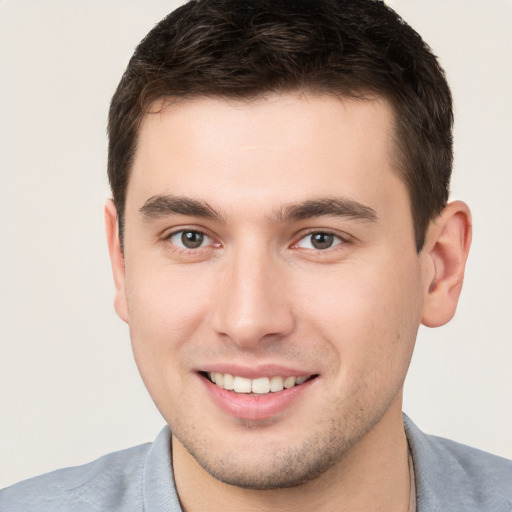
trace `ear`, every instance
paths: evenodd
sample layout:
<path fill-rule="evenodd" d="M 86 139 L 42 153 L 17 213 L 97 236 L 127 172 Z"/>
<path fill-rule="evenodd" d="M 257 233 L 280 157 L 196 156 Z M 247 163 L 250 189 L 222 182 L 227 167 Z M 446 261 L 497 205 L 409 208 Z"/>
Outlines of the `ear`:
<path fill-rule="evenodd" d="M 119 317 L 127 323 L 129 323 L 129 319 L 126 295 L 126 288 L 124 255 L 121 249 L 119 234 L 119 227 L 117 217 L 117 211 L 115 206 L 113 200 L 109 199 L 105 204 L 104 214 L 107 239 L 116 291 L 115 292 L 114 306 Z"/>
<path fill-rule="evenodd" d="M 429 327 L 437 327 L 445 324 L 451 320 L 455 312 L 462 287 L 466 262 L 471 242 L 471 214 L 466 204 L 460 201 L 456 201 L 449 204 L 435 220 L 431 222 L 427 233 L 425 246 L 423 250 L 429 268 L 426 284 L 422 323 Z"/>

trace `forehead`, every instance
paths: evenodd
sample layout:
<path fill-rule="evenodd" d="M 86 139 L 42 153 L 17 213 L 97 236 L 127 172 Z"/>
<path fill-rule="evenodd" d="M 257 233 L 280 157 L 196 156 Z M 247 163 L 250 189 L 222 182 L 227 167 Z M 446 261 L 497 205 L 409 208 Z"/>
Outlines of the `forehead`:
<path fill-rule="evenodd" d="M 393 167 L 393 111 L 385 99 L 363 100 L 325 96 L 290 94 L 269 95 L 250 101 L 236 101 L 219 98 L 204 98 L 155 104 L 142 121 L 136 153 L 127 195 L 127 207 L 133 200 L 140 206 L 154 194 L 173 194 L 191 196 L 227 208 L 230 204 L 266 208 L 284 201 L 301 201 L 310 196 L 329 196 L 335 193 L 357 200 L 362 196 L 376 203 L 389 194 L 404 192 L 398 171 Z"/>

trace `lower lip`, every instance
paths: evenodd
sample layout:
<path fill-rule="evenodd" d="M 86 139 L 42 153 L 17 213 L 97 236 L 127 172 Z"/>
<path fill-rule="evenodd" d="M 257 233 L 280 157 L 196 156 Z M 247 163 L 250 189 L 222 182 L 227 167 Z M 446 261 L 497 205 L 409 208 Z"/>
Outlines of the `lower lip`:
<path fill-rule="evenodd" d="M 299 397 L 303 395 L 317 378 L 311 379 L 300 385 L 277 392 L 272 392 L 262 395 L 257 395 L 237 393 L 223 389 L 202 376 L 200 377 L 213 401 L 225 412 L 231 416 L 237 418 L 250 421 L 265 420 L 276 416 L 282 413 L 296 401 Z"/>

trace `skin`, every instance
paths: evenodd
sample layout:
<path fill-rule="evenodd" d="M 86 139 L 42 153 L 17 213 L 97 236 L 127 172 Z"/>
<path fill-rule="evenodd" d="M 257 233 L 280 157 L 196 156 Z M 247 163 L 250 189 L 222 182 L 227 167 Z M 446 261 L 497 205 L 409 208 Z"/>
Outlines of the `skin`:
<path fill-rule="evenodd" d="M 430 224 L 424 249 L 416 252 L 408 192 L 393 165 L 393 112 L 383 99 L 363 101 L 289 93 L 243 102 L 206 98 L 156 105 L 143 121 L 126 200 L 124 253 L 120 251 L 115 208 L 110 201 L 106 207 L 106 223 L 116 288 L 116 311 L 129 325 L 135 358 L 146 387 L 173 432 L 173 462 L 177 487 L 184 510 L 252 510 L 408 510 L 409 488 L 406 441 L 401 418 L 402 389 L 420 322 L 433 326 L 447 322 L 455 311 L 470 241 L 470 216 L 464 203 L 452 203 Z M 235 417 L 212 400 L 211 385 L 200 372 L 226 366 L 257 373 L 267 371 L 269 366 L 316 377 L 304 385 L 297 398 L 262 418 Z M 205 234 L 201 245 L 194 249 L 182 247 L 182 231 Z M 318 249 L 312 243 L 311 233 L 332 235 L 332 246 Z M 327 199 L 343 205 L 344 211 L 326 209 Z M 303 206 L 319 200 L 315 212 Z"/>

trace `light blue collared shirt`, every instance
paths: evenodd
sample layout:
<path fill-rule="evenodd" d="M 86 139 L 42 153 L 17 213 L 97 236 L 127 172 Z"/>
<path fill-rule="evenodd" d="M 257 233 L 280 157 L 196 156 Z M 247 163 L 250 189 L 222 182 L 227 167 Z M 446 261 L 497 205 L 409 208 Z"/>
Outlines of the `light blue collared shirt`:
<path fill-rule="evenodd" d="M 182 512 L 174 483 L 171 454 L 171 432 L 166 426 L 153 442 L 107 455 L 89 464 L 60 470 L 30 479 L 0 491 L 0 512 Z M 413 461 L 416 489 L 417 512 L 512 512 L 512 461 L 499 457 L 444 439 L 423 434 L 404 414 L 404 425 Z"/>

